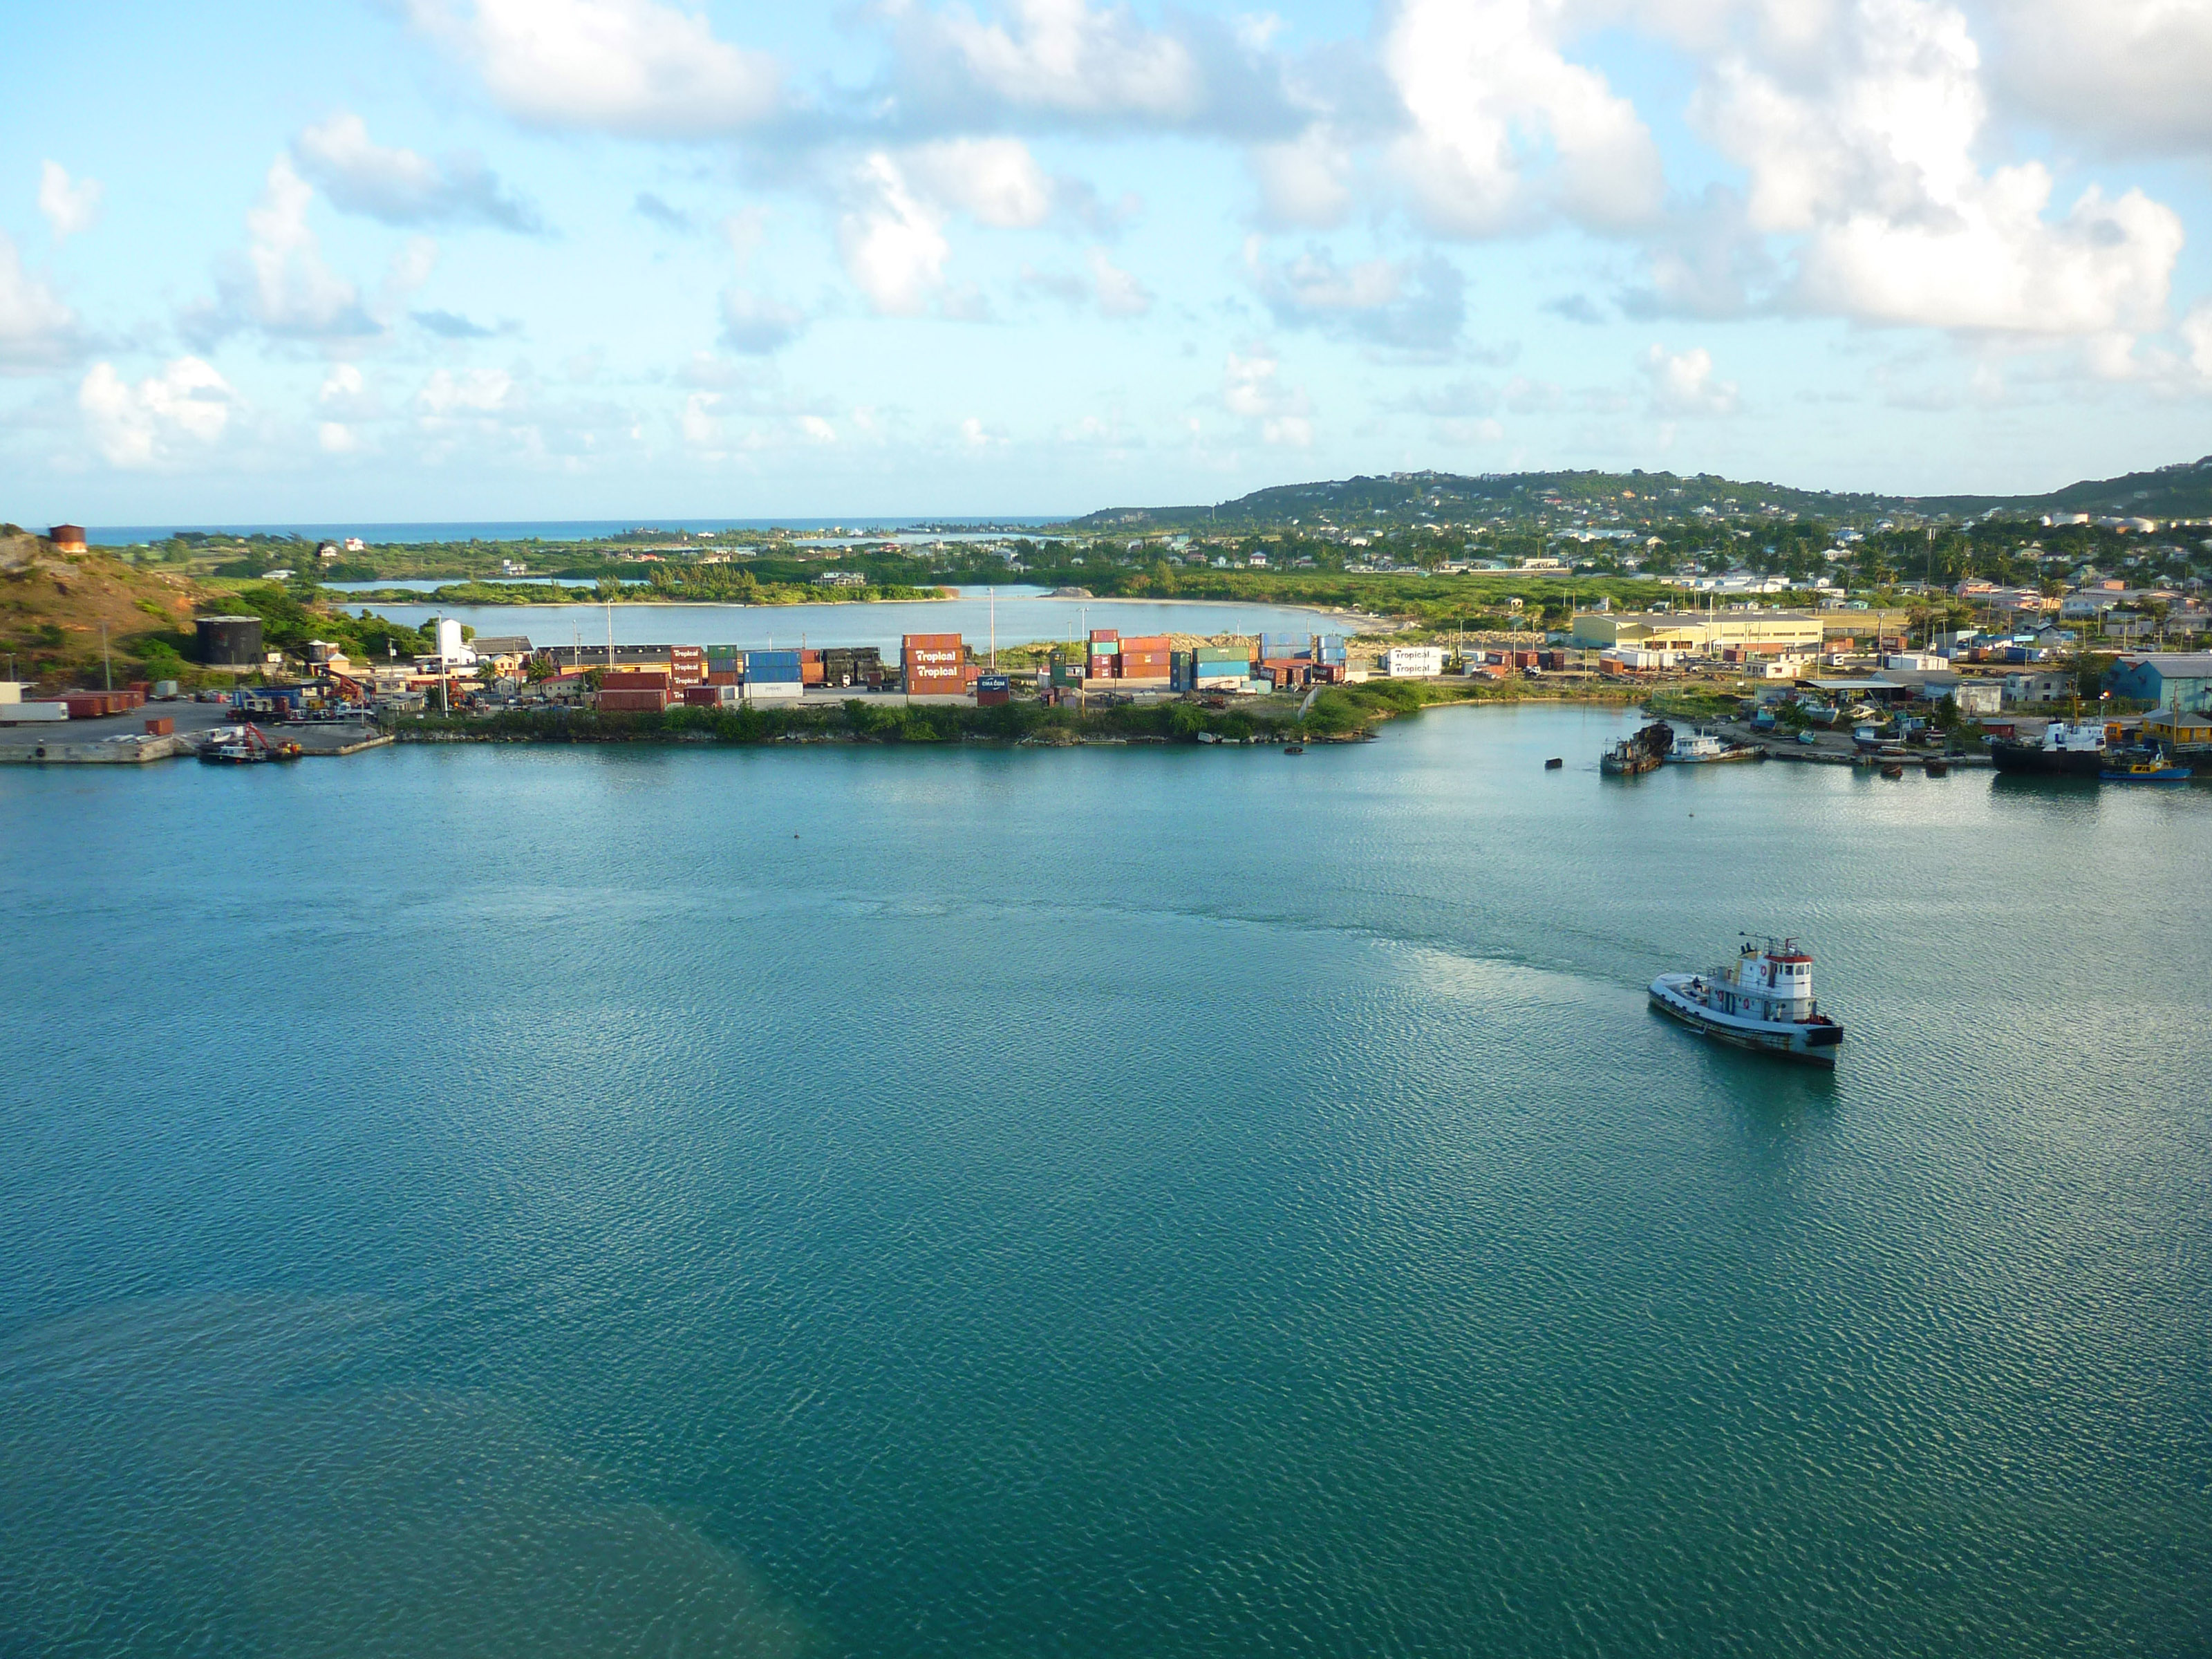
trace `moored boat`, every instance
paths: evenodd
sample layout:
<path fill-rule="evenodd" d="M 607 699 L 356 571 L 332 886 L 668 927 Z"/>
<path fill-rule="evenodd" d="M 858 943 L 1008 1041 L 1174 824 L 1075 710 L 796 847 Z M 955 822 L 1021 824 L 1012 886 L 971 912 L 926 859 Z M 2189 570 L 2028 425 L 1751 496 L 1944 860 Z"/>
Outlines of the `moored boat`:
<path fill-rule="evenodd" d="M 2099 773 L 2102 781 L 2166 783 L 2187 782 L 2192 775 L 2191 768 L 2155 752 L 2110 757 Z"/>
<path fill-rule="evenodd" d="M 1600 757 L 1600 770 L 1607 775 L 1639 775 L 1658 769 L 1674 740 L 1672 728 L 1662 720 L 1644 727 L 1632 738 L 1620 740 Z"/>
<path fill-rule="evenodd" d="M 1844 1030 L 1840 1023 L 1820 1012 L 1812 986 L 1812 957 L 1794 939 L 1768 939 L 1762 945 L 1747 941 L 1735 961 L 1698 974 L 1662 974 L 1649 988 L 1652 1008 L 1716 1041 L 1832 1070 Z"/>
<path fill-rule="evenodd" d="M 1698 732 L 1685 742 L 1678 742 L 1665 757 L 1667 763 L 1674 764 L 1711 764 L 1765 759 L 1765 751 L 1758 746 L 1732 744 L 1714 734 Z"/>
<path fill-rule="evenodd" d="M 2038 742 L 2031 743 L 2000 738 L 1991 744 L 1992 760 L 1998 771 L 2033 775 L 2099 778 L 2106 764 L 2105 732 L 2100 724 L 2052 721 Z"/>

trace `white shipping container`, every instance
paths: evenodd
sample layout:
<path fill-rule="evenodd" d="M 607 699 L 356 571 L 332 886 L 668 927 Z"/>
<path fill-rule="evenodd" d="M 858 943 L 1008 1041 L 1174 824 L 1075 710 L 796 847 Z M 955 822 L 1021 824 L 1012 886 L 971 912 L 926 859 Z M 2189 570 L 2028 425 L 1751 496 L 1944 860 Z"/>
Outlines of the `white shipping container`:
<path fill-rule="evenodd" d="M 1443 671 L 1444 651 L 1438 647 L 1398 647 L 1390 648 L 1385 653 L 1384 670 L 1390 678 L 1431 678 L 1440 676 Z"/>
<path fill-rule="evenodd" d="M 803 698 L 805 687 L 802 682 L 757 682 L 749 680 L 742 687 L 744 700 L 748 702 L 798 701 Z"/>
<path fill-rule="evenodd" d="M 68 706 L 64 702 L 18 701 L 0 706 L 0 724 L 10 724 L 63 721 L 68 719 Z"/>
<path fill-rule="evenodd" d="M 0 704 L 15 704 L 21 702 L 21 683 L 15 681 L 0 681 Z"/>

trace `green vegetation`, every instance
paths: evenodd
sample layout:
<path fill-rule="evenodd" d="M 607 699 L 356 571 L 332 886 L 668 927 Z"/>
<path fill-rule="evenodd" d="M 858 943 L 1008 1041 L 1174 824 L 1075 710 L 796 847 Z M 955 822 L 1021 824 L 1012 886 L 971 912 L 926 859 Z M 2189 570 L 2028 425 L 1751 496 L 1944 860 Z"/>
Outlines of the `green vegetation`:
<path fill-rule="evenodd" d="M 1192 700 L 1083 708 L 1021 699 L 994 708 L 853 697 L 836 705 L 745 707 L 732 710 L 673 708 L 662 714 L 547 708 L 506 710 L 483 715 L 429 714 L 395 717 L 392 724 L 402 738 L 556 742 L 690 741 L 749 744 L 783 741 L 828 741 L 931 744 L 985 742 L 1055 744 L 1118 740 L 1196 743 L 1206 733 L 1230 742 L 1251 738 L 1269 741 L 1347 739 L 1387 720 L 1439 704 L 1570 700 L 1615 703 L 1633 700 L 1633 693 L 1616 685 L 1562 688 L 1533 682 L 1376 681 L 1322 690 L 1302 718 L 1303 695 L 1229 702 L 1222 707 Z"/>
<path fill-rule="evenodd" d="M 352 617 L 341 610 L 319 608 L 319 593 L 311 580 L 289 587 L 271 583 L 258 583 L 229 589 L 198 606 L 202 613 L 235 611 L 261 617 L 264 640 L 271 647 L 300 653 L 311 640 L 325 640 L 342 647 L 349 657 L 357 660 L 413 655 L 434 649 L 434 643 L 422 630 L 397 624 L 365 609 Z M 192 642 L 187 636 L 181 647 L 189 650 Z"/>

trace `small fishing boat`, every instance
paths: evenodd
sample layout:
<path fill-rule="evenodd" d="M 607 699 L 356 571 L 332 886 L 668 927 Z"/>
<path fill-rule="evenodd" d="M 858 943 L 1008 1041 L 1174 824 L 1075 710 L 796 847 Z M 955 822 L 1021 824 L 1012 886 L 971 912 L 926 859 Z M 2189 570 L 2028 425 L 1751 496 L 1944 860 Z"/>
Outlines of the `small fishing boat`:
<path fill-rule="evenodd" d="M 1812 990 L 1812 956 L 1792 939 L 1766 939 L 1763 945 L 1747 940 L 1735 961 L 1698 974 L 1662 974 L 1650 985 L 1650 1004 L 1656 1011 L 1718 1042 L 1832 1070 L 1844 1031 L 1841 1024 L 1820 1012 Z"/>
<path fill-rule="evenodd" d="M 1901 780 L 1904 775 L 1904 767 L 1902 762 L 1890 761 L 1883 761 L 1879 767 L 1880 774 L 1885 780 Z"/>
<path fill-rule="evenodd" d="M 1948 775 L 1949 763 L 1948 760 L 1930 757 L 1923 764 L 1923 774 L 1929 778 L 1943 778 Z"/>
<path fill-rule="evenodd" d="M 1301 755 L 1305 751 L 1303 744 L 1292 744 L 1285 746 L 1283 752 L 1287 756 Z"/>
<path fill-rule="evenodd" d="M 1550 770 L 1564 769 L 1564 760 L 1560 757 L 1553 757 L 1547 759 L 1544 764 L 1544 769 Z"/>

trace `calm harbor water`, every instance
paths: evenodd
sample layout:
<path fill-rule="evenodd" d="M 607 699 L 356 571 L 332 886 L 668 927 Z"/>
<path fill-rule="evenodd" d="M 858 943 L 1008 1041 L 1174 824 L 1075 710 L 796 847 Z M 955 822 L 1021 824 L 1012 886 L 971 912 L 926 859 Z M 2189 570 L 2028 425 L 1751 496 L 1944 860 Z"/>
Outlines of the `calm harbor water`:
<path fill-rule="evenodd" d="M 432 616 L 451 616 L 483 635 L 524 635 L 539 646 L 605 643 L 611 620 L 617 644 L 729 644 L 751 648 L 802 645 L 874 646 L 892 653 L 907 633 L 957 632 L 979 649 L 988 643 L 994 623 L 1000 645 L 1084 639 L 1088 629 L 1109 628 L 1128 634 L 1310 633 L 1344 630 L 1341 620 L 1315 608 L 1226 601 L 1049 599 L 1034 586 L 1001 588 L 994 599 L 983 589 L 969 589 L 958 599 L 757 606 L 715 604 L 595 605 L 416 605 L 376 603 L 368 607 L 396 622 L 416 627 Z"/>
<path fill-rule="evenodd" d="M 0 1651 L 9 1654 L 1601 1655 L 2190 1654 L 2212 1644 L 2211 824 L 2202 791 L 2087 790 L 1971 775 L 1899 783 L 1781 763 L 1601 780 L 1593 757 L 1626 716 L 1534 708 L 1431 714 L 1363 746 L 1310 751 L 404 749 L 294 767 L 0 772 L 0 981 L 11 1011 L 0 1109 Z M 1808 935 L 1849 1041 L 1832 1077 L 1705 1046 L 1646 1012 L 1641 984 L 1769 926 Z"/>

